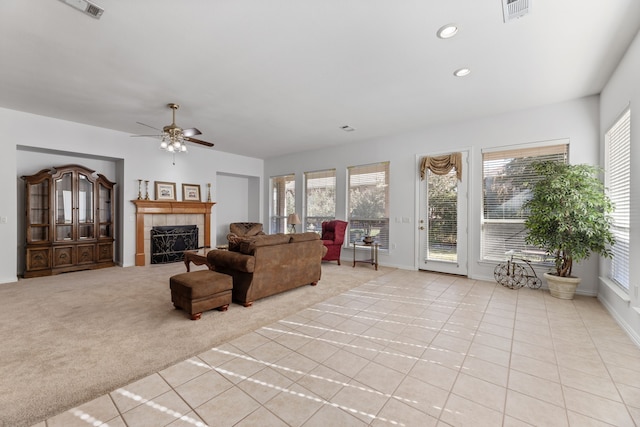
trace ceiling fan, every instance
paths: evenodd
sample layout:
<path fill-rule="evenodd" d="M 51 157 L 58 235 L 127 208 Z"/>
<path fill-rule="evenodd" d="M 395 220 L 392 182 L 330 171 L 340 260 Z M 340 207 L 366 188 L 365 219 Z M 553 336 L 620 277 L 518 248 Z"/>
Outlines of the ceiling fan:
<path fill-rule="evenodd" d="M 142 125 L 153 129 L 163 133 L 154 135 L 131 135 L 134 137 L 156 137 L 161 139 L 160 148 L 173 153 L 187 152 L 185 142 L 189 142 L 202 145 L 213 148 L 214 144 L 209 142 L 194 138 L 192 137 L 195 135 L 199 135 L 202 133 L 196 128 L 192 128 L 184 129 L 176 125 L 175 120 L 176 111 L 179 107 L 179 105 L 174 103 L 170 103 L 166 105 L 173 110 L 173 119 L 171 124 L 163 127 L 161 130 L 149 125 L 139 122 L 135 122 Z"/>

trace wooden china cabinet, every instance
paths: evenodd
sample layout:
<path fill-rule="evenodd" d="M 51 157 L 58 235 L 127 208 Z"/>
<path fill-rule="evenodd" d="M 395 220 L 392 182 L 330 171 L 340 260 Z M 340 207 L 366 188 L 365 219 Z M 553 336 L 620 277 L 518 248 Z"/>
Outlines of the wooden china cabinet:
<path fill-rule="evenodd" d="M 94 175 L 94 171 L 78 165 L 68 165 L 49 169 L 45 169 L 33 175 L 23 177 L 26 183 L 25 203 L 26 211 L 26 237 L 25 278 L 50 275 L 66 272 L 107 267 L 115 265 L 113 258 L 114 236 L 114 184 L 100 174 Z"/>

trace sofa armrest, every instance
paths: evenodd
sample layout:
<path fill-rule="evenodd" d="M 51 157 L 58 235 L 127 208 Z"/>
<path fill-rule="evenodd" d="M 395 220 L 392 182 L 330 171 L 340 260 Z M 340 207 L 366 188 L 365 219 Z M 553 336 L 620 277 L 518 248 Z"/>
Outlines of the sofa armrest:
<path fill-rule="evenodd" d="M 242 254 L 237 252 L 222 250 L 210 250 L 207 255 L 208 262 L 215 267 L 220 267 L 253 274 L 255 266 L 255 258 L 254 256 Z"/>

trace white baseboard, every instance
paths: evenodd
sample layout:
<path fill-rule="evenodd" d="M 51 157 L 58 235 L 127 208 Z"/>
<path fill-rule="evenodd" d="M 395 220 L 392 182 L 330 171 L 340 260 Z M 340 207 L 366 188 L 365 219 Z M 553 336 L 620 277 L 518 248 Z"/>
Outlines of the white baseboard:
<path fill-rule="evenodd" d="M 598 296 L 598 299 L 617 323 L 627 334 L 629 336 L 636 346 L 640 347 L 640 337 L 628 323 L 621 317 L 617 313 L 607 300 Z"/>
<path fill-rule="evenodd" d="M 5 284 L 15 283 L 18 281 L 18 277 L 14 275 L 10 275 L 5 277 L 0 277 L 0 285 Z"/>

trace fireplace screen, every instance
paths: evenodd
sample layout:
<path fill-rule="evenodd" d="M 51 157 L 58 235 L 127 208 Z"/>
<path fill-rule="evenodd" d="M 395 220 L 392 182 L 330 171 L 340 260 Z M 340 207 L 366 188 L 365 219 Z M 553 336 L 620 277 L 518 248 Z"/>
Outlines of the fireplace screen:
<path fill-rule="evenodd" d="M 183 251 L 188 250 L 194 250 L 198 248 L 198 227 L 195 225 L 187 225 L 183 226 L 156 226 L 151 229 L 151 264 L 157 264 L 177 262 L 182 261 L 184 257 Z"/>

